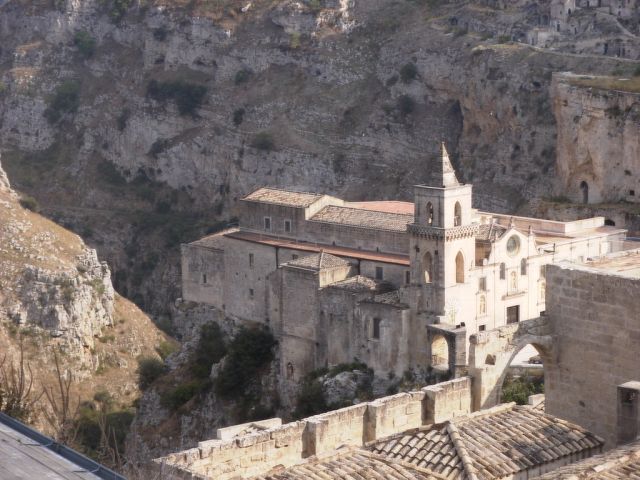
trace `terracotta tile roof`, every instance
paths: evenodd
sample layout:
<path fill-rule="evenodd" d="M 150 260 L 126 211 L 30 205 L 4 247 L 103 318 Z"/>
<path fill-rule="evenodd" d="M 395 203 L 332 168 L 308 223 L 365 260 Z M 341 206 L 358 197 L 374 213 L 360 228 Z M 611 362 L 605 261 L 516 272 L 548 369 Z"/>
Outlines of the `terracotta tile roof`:
<path fill-rule="evenodd" d="M 255 191 L 243 198 L 243 200 L 248 201 L 274 204 L 293 207 L 306 208 L 322 197 L 322 195 L 314 193 L 296 192 L 272 188 L 263 187 Z"/>
<path fill-rule="evenodd" d="M 507 404 L 461 417 L 457 417 L 446 423 L 423 428 L 381 440 L 369 446 L 372 451 L 409 462 L 441 474 L 449 479 L 464 479 L 475 476 L 480 480 L 507 477 L 536 466 L 550 463 L 570 455 L 601 448 L 604 442 L 599 438 L 578 426 L 545 414 L 539 410 L 524 406 Z"/>
<path fill-rule="evenodd" d="M 482 241 L 495 241 L 501 238 L 507 230 L 507 228 L 503 226 L 496 224 L 484 224 L 479 226 L 478 232 L 475 239 Z"/>
<path fill-rule="evenodd" d="M 335 288 L 339 288 L 352 291 L 375 291 L 380 287 L 379 282 L 371 278 L 359 275 L 357 275 L 332 284 L 331 283 L 330 287 Z"/>
<path fill-rule="evenodd" d="M 357 227 L 400 232 L 405 232 L 407 224 L 414 222 L 414 216 L 412 215 L 383 212 L 370 210 L 337 206 L 326 206 L 310 219 L 312 221 L 353 226 Z"/>
<path fill-rule="evenodd" d="M 554 471 L 535 478 L 535 480 L 636 480 L 640 479 L 640 441 L 623 446 L 607 452 L 561 468 Z"/>
<path fill-rule="evenodd" d="M 294 267 L 309 269 L 314 270 L 319 270 L 340 267 L 348 266 L 349 262 L 341 258 L 322 251 L 321 252 L 303 257 L 287 262 L 286 265 Z"/>
<path fill-rule="evenodd" d="M 253 477 L 253 480 L 444 480 L 441 476 L 401 461 L 394 460 L 384 456 L 376 455 L 360 449 L 349 449 L 325 458 L 312 457 L 305 463 L 261 476 Z"/>
<path fill-rule="evenodd" d="M 345 202 L 346 207 L 383 212 L 399 214 L 412 215 L 414 214 L 414 203 L 401 201 L 367 201 L 363 202 Z"/>

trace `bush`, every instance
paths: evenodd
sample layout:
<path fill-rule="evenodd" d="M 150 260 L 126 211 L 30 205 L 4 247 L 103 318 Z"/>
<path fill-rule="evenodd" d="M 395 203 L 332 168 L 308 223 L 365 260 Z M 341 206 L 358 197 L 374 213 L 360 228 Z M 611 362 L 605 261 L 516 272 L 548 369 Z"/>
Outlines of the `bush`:
<path fill-rule="evenodd" d="M 271 134 L 267 132 L 261 132 L 256 134 L 251 143 L 251 147 L 264 151 L 273 151 L 275 148 L 275 143 Z"/>
<path fill-rule="evenodd" d="M 117 121 L 117 126 L 119 131 L 124 131 L 128 123 L 128 121 L 131 115 L 131 113 L 130 109 L 125 107 L 117 118 L 116 123 Z"/>
<path fill-rule="evenodd" d="M 307 417 L 326 412 L 329 410 L 322 384 L 316 379 L 309 378 L 304 380 L 300 387 L 296 402 L 296 409 L 294 413 L 294 418 L 298 419 Z"/>
<path fill-rule="evenodd" d="M 160 360 L 154 357 L 140 357 L 138 361 L 139 387 L 143 390 L 147 388 L 157 379 L 167 371 L 165 364 Z"/>
<path fill-rule="evenodd" d="M 96 40 L 85 30 L 77 31 L 74 37 L 74 43 L 80 53 L 84 58 L 88 58 L 92 57 L 95 52 L 96 46 Z"/>
<path fill-rule="evenodd" d="M 126 13 L 127 9 L 131 6 L 132 0 L 112 0 L 111 8 L 109 12 L 109 15 L 114 23 L 119 23 L 122 19 Z"/>
<path fill-rule="evenodd" d="M 36 199 L 30 196 L 26 195 L 24 195 L 19 201 L 19 202 L 22 207 L 34 212 L 38 212 L 39 210 L 39 205 Z"/>
<path fill-rule="evenodd" d="M 277 343 L 274 337 L 268 330 L 242 329 L 229 344 L 227 358 L 215 384 L 217 393 L 223 397 L 230 398 L 243 394 L 252 381 L 256 378 L 262 369 L 268 367 L 274 357 L 274 348 Z"/>
<path fill-rule="evenodd" d="M 159 154 L 165 151 L 169 146 L 170 142 L 166 139 L 159 138 L 152 144 L 147 154 L 153 158 L 157 159 Z"/>
<path fill-rule="evenodd" d="M 201 106 L 208 89 L 204 86 L 181 81 L 160 82 L 153 80 L 149 82 L 147 89 L 147 95 L 157 101 L 162 102 L 169 100 L 174 100 L 181 115 L 185 115 L 189 114 L 195 116 L 196 110 Z"/>
<path fill-rule="evenodd" d="M 252 74 L 251 70 L 250 70 L 246 68 L 243 68 L 235 73 L 234 82 L 237 86 L 238 85 L 245 83 L 249 80 Z"/>
<path fill-rule="evenodd" d="M 402 82 L 407 84 L 410 83 L 417 78 L 418 72 L 416 65 L 412 61 L 402 66 L 399 72 Z"/>
<path fill-rule="evenodd" d="M 210 322 L 201 327 L 200 336 L 197 346 L 193 354 L 191 362 L 191 371 L 196 377 L 203 378 L 209 377 L 212 365 L 217 363 L 227 354 L 227 348 L 224 340 L 224 336 L 218 324 L 214 322 Z"/>
<path fill-rule="evenodd" d="M 66 114 L 73 114 L 77 112 L 80 104 L 80 84 L 74 81 L 66 81 L 57 88 L 51 100 L 47 109 L 45 109 L 44 114 L 45 118 L 52 124 L 56 123 Z"/>
<path fill-rule="evenodd" d="M 190 400 L 197 394 L 205 390 L 210 385 L 208 382 L 200 380 L 194 380 L 177 386 L 163 393 L 160 400 L 162 405 L 170 410 L 175 411 Z"/>
<path fill-rule="evenodd" d="M 512 40 L 510 35 L 499 35 L 497 39 L 497 43 L 502 44 L 510 42 Z"/>
<path fill-rule="evenodd" d="M 123 186 L 127 183 L 125 178 L 116 167 L 114 164 L 107 160 L 103 160 L 96 165 L 97 172 L 100 179 L 111 185 L 116 186 Z"/>
<path fill-rule="evenodd" d="M 164 41 L 167 37 L 169 32 L 166 26 L 163 25 L 153 30 L 153 35 L 156 40 L 160 41 Z"/>
<path fill-rule="evenodd" d="M 524 405 L 528 403 L 528 397 L 531 395 L 542 393 L 544 392 L 544 384 L 542 378 L 522 377 L 513 379 L 508 377 L 504 382 L 501 401 L 504 403 L 509 402 L 515 402 L 519 405 Z"/>
<path fill-rule="evenodd" d="M 397 107 L 400 113 L 403 117 L 408 115 L 412 113 L 415 109 L 415 102 L 411 96 L 407 95 L 403 95 L 398 98 L 397 103 Z"/>
<path fill-rule="evenodd" d="M 164 360 L 169 356 L 177 351 L 178 349 L 177 345 L 171 342 L 167 341 L 162 341 L 157 348 L 156 346 L 156 351 L 160 357 Z"/>
<path fill-rule="evenodd" d="M 240 109 L 236 109 L 233 113 L 233 122 L 236 127 L 242 124 L 244 115 L 245 113 L 245 109 L 243 108 L 238 108 Z"/>

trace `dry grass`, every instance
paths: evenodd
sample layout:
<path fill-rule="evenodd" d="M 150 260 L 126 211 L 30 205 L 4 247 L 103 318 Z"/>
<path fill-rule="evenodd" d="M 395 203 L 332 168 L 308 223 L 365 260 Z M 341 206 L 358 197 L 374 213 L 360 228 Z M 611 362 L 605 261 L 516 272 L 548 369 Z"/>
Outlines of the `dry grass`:
<path fill-rule="evenodd" d="M 614 90 L 631 93 L 640 93 L 640 77 L 623 78 L 608 76 L 586 76 L 584 77 L 574 77 L 568 79 L 569 84 L 576 86 L 600 89 L 605 90 Z"/>

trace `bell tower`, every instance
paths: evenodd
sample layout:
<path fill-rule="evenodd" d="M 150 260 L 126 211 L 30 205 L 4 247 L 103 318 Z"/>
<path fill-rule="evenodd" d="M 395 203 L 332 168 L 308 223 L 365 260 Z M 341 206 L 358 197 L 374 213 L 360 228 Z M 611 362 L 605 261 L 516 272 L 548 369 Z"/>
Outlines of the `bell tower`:
<path fill-rule="evenodd" d="M 410 241 L 410 254 L 412 285 L 419 289 L 417 312 L 427 312 L 440 317 L 446 317 L 443 322 L 454 323 L 455 305 L 463 295 L 464 285 L 469 285 L 469 271 L 475 263 L 475 238 L 478 228 L 477 224 L 472 223 L 472 186 L 460 183 L 451 164 L 445 145 L 442 143 L 439 158 L 429 180 L 429 185 L 415 185 L 414 190 L 414 223 L 408 226 Z"/>

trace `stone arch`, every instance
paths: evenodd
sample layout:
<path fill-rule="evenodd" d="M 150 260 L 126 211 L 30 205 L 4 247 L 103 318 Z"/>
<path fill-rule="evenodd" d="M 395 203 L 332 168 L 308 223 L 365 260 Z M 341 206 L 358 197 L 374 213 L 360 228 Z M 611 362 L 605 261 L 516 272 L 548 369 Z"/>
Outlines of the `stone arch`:
<path fill-rule="evenodd" d="M 456 270 L 456 283 L 464 283 L 465 279 L 465 275 L 464 271 L 465 267 L 464 258 L 462 251 L 459 251 L 455 258 Z"/>
<path fill-rule="evenodd" d="M 616 224 L 614 220 L 607 218 L 606 220 L 605 218 L 604 224 L 607 226 L 616 226 Z"/>
<path fill-rule="evenodd" d="M 461 206 L 459 202 L 456 202 L 454 208 L 454 226 L 459 226 L 463 223 L 461 218 L 462 217 Z"/>
<path fill-rule="evenodd" d="M 580 189 L 582 193 L 582 203 L 588 204 L 589 202 L 589 186 L 587 182 L 583 180 L 580 184 Z"/>
<path fill-rule="evenodd" d="M 448 370 L 449 367 L 449 346 L 446 338 L 443 335 L 437 334 L 432 337 L 431 343 L 431 365 L 435 367 L 436 366 L 446 366 Z"/>
<path fill-rule="evenodd" d="M 428 202 L 426 206 L 426 212 L 427 224 L 431 226 L 434 224 L 434 208 L 432 203 Z"/>
<path fill-rule="evenodd" d="M 541 358 L 544 365 L 548 367 L 556 360 L 548 317 L 544 317 L 528 320 L 515 324 L 507 325 L 493 330 L 481 332 L 470 337 L 469 360 L 469 373 L 473 380 L 473 394 L 474 410 L 490 407 L 499 404 L 502 391 L 502 386 L 510 365 L 517 354 L 526 346 L 530 344 L 535 348 Z"/>
<path fill-rule="evenodd" d="M 430 252 L 426 252 L 423 257 L 423 271 L 424 279 L 425 283 L 429 283 L 433 281 L 433 274 L 432 276 L 433 268 L 433 262 L 432 257 Z"/>

